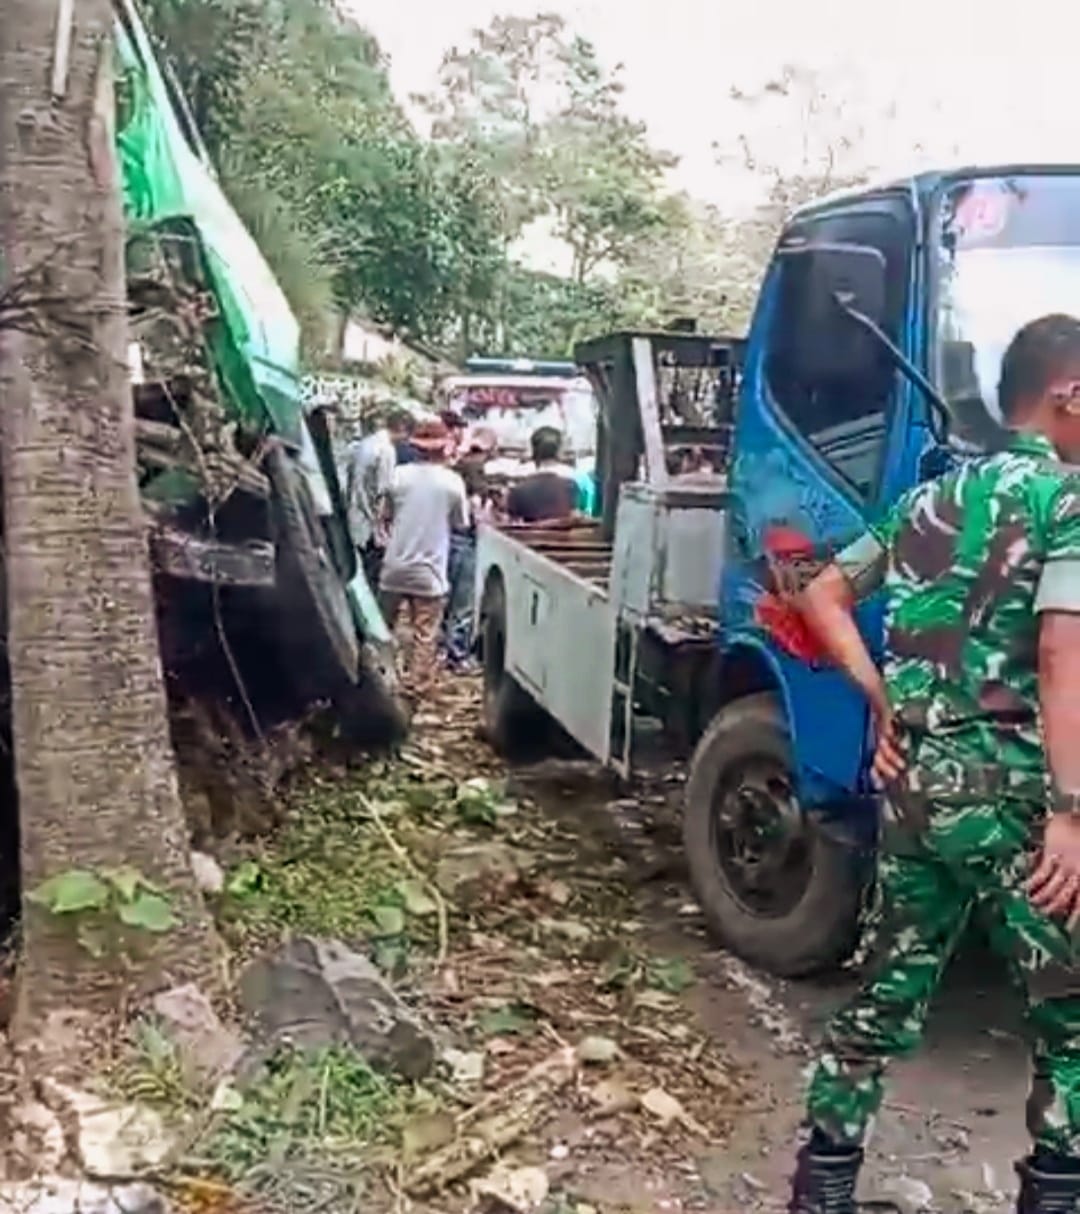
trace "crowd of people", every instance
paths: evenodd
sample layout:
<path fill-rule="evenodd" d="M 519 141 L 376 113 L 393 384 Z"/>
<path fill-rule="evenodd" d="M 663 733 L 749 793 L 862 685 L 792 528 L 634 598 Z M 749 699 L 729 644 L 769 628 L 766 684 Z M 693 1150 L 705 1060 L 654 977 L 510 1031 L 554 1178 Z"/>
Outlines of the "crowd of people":
<path fill-rule="evenodd" d="M 394 409 L 374 417 L 371 430 L 351 444 L 346 461 L 344 487 L 352 536 L 369 582 L 378 590 L 380 605 L 392 631 L 404 620 L 409 627 L 403 648 L 402 686 L 407 698 L 419 703 L 429 692 L 441 669 L 467 671 L 472 663 L 475 561 L 477 525 L 482 522 L 540 523 L 592 512 L 588 482 L 560 459 L 562 436 L 555 427 L 539 427 L 531 437 L 532 467 L 513 484 L 485 473 L 495 451 L 495 435 L 483 427 L 470 427 L 460 415 L 448 409 L 436 419 L 417 421 L 409 412 Z"/>

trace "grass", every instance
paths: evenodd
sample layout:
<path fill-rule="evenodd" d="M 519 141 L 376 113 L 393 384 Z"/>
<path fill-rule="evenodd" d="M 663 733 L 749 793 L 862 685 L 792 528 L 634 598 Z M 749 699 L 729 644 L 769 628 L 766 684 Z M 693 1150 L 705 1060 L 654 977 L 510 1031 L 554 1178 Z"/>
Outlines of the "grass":
<path fill-rule="evenodd" d="M 409 1099 L 409 1087 L 373 1070 L 356 1052 L 342 1045 L 311 1052 L 281 1051 L 268 1061 L 260 1078 L 239 1097 L 238 1106 L 224 1114 L 198 1152 L 218 1174 L 234 1182 L 242 1181 L 261 1165 L 271 1162 L 280 1166 L 333 1156 L 357 1155 L 361 1149 L 395 1136 Z"/>
<path fill-rule="evenodd" d="M 372 956 L 390 970 L 399 968 L 413 944 L 429 941 L 432 927 L 424 915 L 409 914 L 411 883 L 377 829 L 346 788 L 314 785 L 299 793 L 282 830 L 257 853 L 234 868 L 227 878 L 227 896 L 221 912 L 221 927 L 241 952 L 273 942 L 286 932 L 333 937 L 355 947 L 370 941 Z M 453 805 L 453 789 L 385 782 L 364 788 L 365 796 L 378 800 L 381 813 L 394 829 L 414 830 L 413 814 L 434 818 L 436 804 Z"/>

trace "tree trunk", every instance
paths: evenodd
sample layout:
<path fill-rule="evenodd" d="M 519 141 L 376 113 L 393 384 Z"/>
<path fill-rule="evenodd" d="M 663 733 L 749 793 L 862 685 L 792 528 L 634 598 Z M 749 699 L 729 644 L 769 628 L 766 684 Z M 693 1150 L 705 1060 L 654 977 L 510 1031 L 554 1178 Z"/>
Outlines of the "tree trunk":
<path fill-rule="evenodd" d="M 123 228 L 113 144 L 111 0 L 73 0 L 73 27 L 66 48 L 63 36 L 65 0 L 0 0 L 0 200 L 6 281 L 41 297 L 30 322 L 0 333 L 4 517 L 14 744 L 20 815 L 25 937 L 15 1027 L 26 1038 L 50 1011 L 116 1008 L 126 992 L 209 974 L 215 962 L 215 935 L 195 885 L 167 720 L 145 531 L 135 478 L 133 413 L 127 369 Z M 60 916 L 25 902 L 25 895 L 47 878 L 74 869 L 96 871 L 128 864 L 166 890 L 178 924 L 158 937 L 140 931 L 140 948 L 95 961 L 76 939 L 74 915 Z"/>

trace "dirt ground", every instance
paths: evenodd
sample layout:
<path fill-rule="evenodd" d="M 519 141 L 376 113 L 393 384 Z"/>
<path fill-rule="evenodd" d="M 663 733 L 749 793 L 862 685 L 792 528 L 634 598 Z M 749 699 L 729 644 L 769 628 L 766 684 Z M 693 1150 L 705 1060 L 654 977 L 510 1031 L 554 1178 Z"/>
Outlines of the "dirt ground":
<path fill-rule="evenodd" d="M 479 689 L 472 680 L 453 679 L 418 717 L 409 743 L 399 758 L 352 765 L 308 755 L 308 814 L 317 803 L 338 807 L 294 835 L 252 845 L 270 885 L 322 857 L 320 830 L 343 830 L 333 858 L 350 885 L 384 881 L 376 866 L 397 864 L 406 851 L 424 883 L 480 852 L 502 859 L 467 897 L 447 894 L 449 929 L 433 965 L 434 939 L 400 989 L 436 1027 L 460 1046 L 459 1062 L 483 1061 L 483 1081 L 439 1086 L 455 1117 L 496 1105 L 554 1056 L 568 1051 L 579 1059 L 571 1080 L 547 1092 L 541 1114 L 461 1179 L 414 1200 L 392 1181 L 385 1191 L 373 1191 L 363 1208 L 420 1214 L 473 1214 L 491 1209 L 475 1186 L 494 1165 L 518 1180 L 543 1181 L 541 1197 L 508 1207 L 534 1214 L 767 1214 L 785 1209 L 807 1067 L 824 1020 L 854 988 L 857 976 L 844 972 L 812 982 L 784 983 L 754 971 L 710 943 L 686 883 L 679 839 L 683 769 L 657 755 L 628 789 L 588 760 L 554 759 L 508 769 L 477 737 Z M 1026 1150 L 1023 1126 L 1026 1072 L 1018 1003 L 993 960 L 973 947 L 958 959 L 936 1008 L 923 1052 L 899 1065 L 870 1146 L 863 1196 L 891 1200 L 903 1214 L 1004 1214 L 1012 1209 L 1013 1161 Z M 459 800 L 477 778 L 511 800 L 510 816 L 475 822 Z M 300 882 L 298 913 L 334 913 L 334 934 L 351 941 L 355 928 L 341 907 L 311 907 L 316 890 Z M 387 817 L 378 828 L 356 812 L 356 796 L 379 800 Z M 257 1203 L 235 1208 L 297 1212 L 299 1205 Z M 207 802 L 206 834 L 213 835 L 221 807 Z M 409 1126 L 446 1118 L 446 1103 L 430 1116 L 410 1116 Z M 398 841 L 390 855 L 375 852 L 392 830 Z M 399 1157 L 393 1152 L 384 1174 L 401 1177 Z M 278 743 L 286 758 L 294 750 L 292 735 Z M 235 816 L 235 789 L 229 786 L 228 822 Z M 203 796 L 202 784 L 189 781 L 188 798 Z"/>
<path fill-rule="evenodd" d="M 699 1150 L 676 1167 L 657 1167 L 646 1158 L 624 1158 L 573 1182 L 574 1194 L 590 1204 L 662 1211 L 697 1210 L 726 1214 L 739 1210 L 772 1211 L 784 1209 L 806 1073 L 813 1046 L 827 1017 L 856 987 L 857 976 L 845 972 L 820 980 L 788 983 L 754 971 L 711 945 L 687 888 L 677 832 L 682 776 L 677 766 L 654 764 L 634 788 L 615 793 L 607 776 L 588 764 L 548 762 L 516 771 L 515 783 L 591 845 L 617 850 L 630 864 L 642 918 L 650 924 L 654 949 L 687 958 L 698 979 L 685 994 L 706 1032 L 746 1074 L 753 1098 L 739 1110 L 728 1142 Z M 862 1193 L 866 1199 L 889 1199 L 907 1214 L 926 1209 L 950 1213 L 1011 1211 L 1015 1180 L 1011 1162 L 1026 1151 L 1023 1117 L 1027 1075 L 1018 1001 L 993 958 L 973 944 L 954 964 L 933 1014 L 923 1051 L 896 1067 L 885 1108 L 873 1131 Z"/>

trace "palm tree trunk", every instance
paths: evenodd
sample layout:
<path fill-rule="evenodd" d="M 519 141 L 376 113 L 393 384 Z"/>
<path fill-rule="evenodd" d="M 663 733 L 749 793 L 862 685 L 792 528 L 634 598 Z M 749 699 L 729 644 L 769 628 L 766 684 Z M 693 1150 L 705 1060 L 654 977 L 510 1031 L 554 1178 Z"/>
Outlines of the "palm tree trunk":
<path fill-rule="evenodd" d="M 25 955 L 20 969 L 16 1029 L 32 1033 L 44 1013 L 71 1008 L 95 1011 L 118 1004 L 123 992 L 206 975 L 214 964 L 214 932 L 194 882 L 167 721 L 146 540 L 134 469 L 134 426 L 127 368 L 123 230 L 112 138 L 112 9 L 110 0 L 74 0 L 70 45 L 56 35 L 67 0 L 0 0 L 0 195 L 5 281 L 49 301 L 32 308 L 31 319 L 0 332 L 3 497 L 14 741 L 21 833 Z M 96 961 L 77 943 L 70 919 L 25 903 L 25 894 L 47 878 L 74 869 L 97 871 L 128 864 L 166 889 L 179 924 L 126 962 Z"/>

